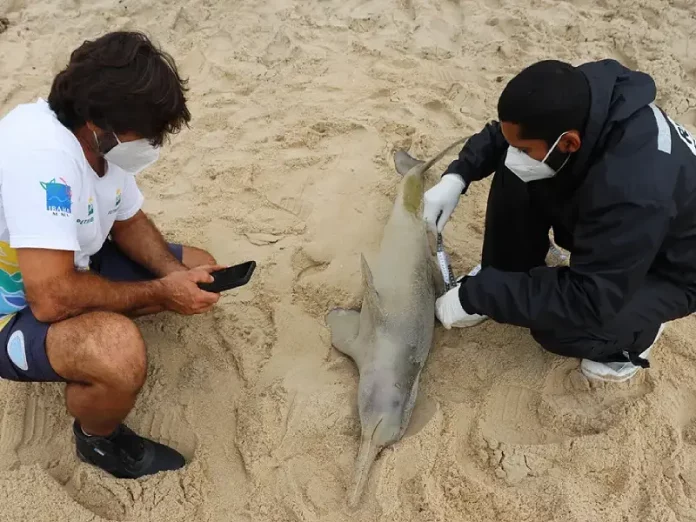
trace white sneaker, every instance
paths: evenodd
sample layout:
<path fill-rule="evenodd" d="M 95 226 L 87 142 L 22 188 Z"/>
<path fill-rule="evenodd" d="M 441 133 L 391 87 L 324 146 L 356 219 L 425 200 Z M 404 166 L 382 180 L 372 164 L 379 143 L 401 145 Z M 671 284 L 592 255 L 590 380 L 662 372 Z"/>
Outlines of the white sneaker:
<path fill-rule="evenodd" d="M 641 367 L 634 364 L 629 361 L 625 362 L 617 362 L 601 363 L 583 358 L 580 368 L 584 376 L 591 380 L 609 382 L 623 382 L 633 377 Z M 652 344 L 643 352 L 639 354 L 639 358 L 648 360 L 650 352 L 661 336 L 666 324 L 662 324 Z"/>

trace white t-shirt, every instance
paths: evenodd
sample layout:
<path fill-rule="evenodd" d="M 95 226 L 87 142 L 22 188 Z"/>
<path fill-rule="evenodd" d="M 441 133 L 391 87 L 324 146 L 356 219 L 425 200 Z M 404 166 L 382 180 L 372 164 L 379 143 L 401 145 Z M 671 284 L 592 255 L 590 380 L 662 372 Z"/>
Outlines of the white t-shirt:
<path fill-rule="evenodd" d="M 18 266 L 15 248 L 40 248 L 73 251 L 75 255 L 75 266 L 79 269 L 88 269 L 89 257 L 101 249 L 115 221 L 128 219 L 136 214 L 142 206 L 143 198 L 132 175 L 109 163 L 106 174 L 100 178 L 90 166 L 77 139 L 72 132 L 60 123 L 46 101 L 40 99 L 33 103 L 19 105 L 0 120 L 0 316 L 9 314 L 25 307 L 24 288 Z"/>

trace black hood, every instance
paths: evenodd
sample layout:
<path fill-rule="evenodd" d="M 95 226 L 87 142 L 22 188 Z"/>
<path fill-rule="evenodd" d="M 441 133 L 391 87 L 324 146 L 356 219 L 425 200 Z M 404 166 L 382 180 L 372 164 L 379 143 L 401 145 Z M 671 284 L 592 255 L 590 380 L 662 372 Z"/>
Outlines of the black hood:
<path fill-rule="evenodd" d="M 617 126 L 654 101 L 656 96 L 656 84 L 649 75 L 629 69 L 612 59 L 608 59 L 580 65 L 578 69 L 586 76 L 590 89 L 590 110 L 585 129 L 582 135 L 582 144 L 571 164 L 569 176 L 556 176 L 567 189 L 574 190 L 582 183 L 593 160 L 602 152 L 611 133 Z"/>

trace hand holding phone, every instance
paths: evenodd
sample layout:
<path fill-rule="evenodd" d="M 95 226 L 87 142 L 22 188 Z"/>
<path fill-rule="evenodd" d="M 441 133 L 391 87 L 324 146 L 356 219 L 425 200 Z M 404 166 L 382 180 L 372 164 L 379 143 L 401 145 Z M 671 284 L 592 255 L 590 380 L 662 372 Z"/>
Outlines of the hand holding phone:
<path fill-rule="evenodd" d="M 245 285 L 250 279 L 255 269 L 256 265 L 256 261 L 250 261 L 236 265 L 210 273 L 214 280 L 212 283 L 196 283 L 203 290 L 210 292 L 217 293 Z"/>
<path fill-rule="evenodd" d="M 163 307 L 167 310 L 186 315 L 204 313 L 211 309 L 214 304 L 218 302 L 220 295 L 216 293 L 210 293 L 202 292 L 198 286 L 199 282 L 210 280 L 213 271 L 218 271 L 223 267 L 217 266 L 202 266 L 191 269 L 174 271 L 159 280 Z"/>

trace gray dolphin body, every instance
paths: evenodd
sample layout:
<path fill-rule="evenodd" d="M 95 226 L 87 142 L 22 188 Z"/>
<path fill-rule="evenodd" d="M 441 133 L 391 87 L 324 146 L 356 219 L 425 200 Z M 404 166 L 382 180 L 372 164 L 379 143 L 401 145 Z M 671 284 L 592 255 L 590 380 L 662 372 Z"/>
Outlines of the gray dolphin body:
<path fill-rule="evenodd" d="M 333 309 L 326 318 L 331 333 L 333 346 L 353 359 L 359 371 L 358 404 L 362 433 L 355 469 L 353 488 L 348 501 L 349 507 L 355 507 L 362 495 L 372 464 L 382 449 L 400 440 L 408 426 L 417 394 L 419 378 L 432 345 L 435 300 L 444 290 L 443 280 L 434 258 L 434 238 L 422 218 L 420 210 L 423 201 L 425 172 L 453 148 L 467 140 L 461 138 L 427 162 L 415 160 L 404 151 L 395 153 L 396 169 L 403 177 L 391 215 L 384 229 L 378 256 L 372 271 L 363 255 L 361 261 L 364 296 L 360 310 Z"/>

